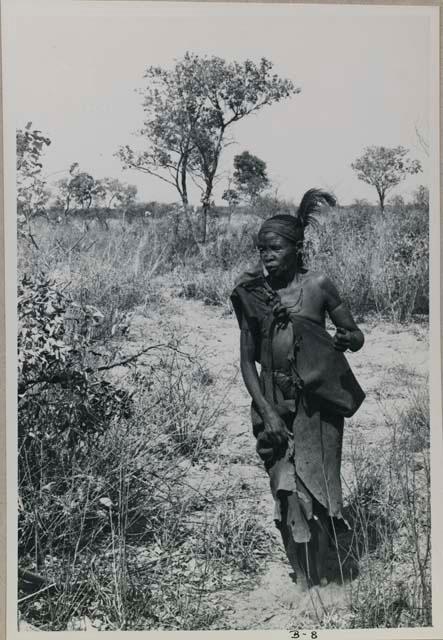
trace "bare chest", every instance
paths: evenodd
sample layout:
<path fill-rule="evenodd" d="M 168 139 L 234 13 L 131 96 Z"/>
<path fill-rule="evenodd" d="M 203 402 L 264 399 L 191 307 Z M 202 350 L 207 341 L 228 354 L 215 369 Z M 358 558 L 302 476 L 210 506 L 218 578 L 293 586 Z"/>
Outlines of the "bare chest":
<path fill-rule="evenodd" d="M 324 301 L 321 290 L 313 285 L 309 279 L 302 279 L 297 283 L 293 283 L 285 289 L 280 289 L 278 292 L 281 302 L 288 310 L 292 314 L 300 315 L 311 319 L 319 323 L 323 324 L 325 318 Z"/>

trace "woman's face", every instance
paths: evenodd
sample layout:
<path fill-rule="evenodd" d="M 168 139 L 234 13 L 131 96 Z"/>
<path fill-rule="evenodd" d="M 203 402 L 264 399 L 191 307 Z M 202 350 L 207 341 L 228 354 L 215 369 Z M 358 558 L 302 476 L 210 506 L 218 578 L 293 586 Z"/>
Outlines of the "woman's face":
<path fill-rule="evenodd" d="M 271 276 L 281 276 L 293 269 L 296 265 L 298 252 L 295 244 L 275 233 L 268 232 L 263 234 L 259 234 L 257 247 L 260 254 L 261 261 Z"/>

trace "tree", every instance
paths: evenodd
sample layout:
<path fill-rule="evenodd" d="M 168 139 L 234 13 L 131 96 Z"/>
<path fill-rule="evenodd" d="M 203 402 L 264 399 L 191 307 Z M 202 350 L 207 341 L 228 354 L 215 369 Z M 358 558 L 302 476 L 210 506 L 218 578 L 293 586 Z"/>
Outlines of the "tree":
<path fill-rule="evenodd" d="M 235 189 L 231 188 L 229 183 L 228 189 L 225 190 L 222 195 L 222 199 L 228 203 L 229 215 L 229 223 L 231 220 L 231 218 L 236 206 L 240 203 L 240 197 L 238 193 Z"/>
<path fill-rule="evenodd" d="M 186 214 L 188 205 L 187 177 L 191 177 L 202 191 L 203 223 L 202 242 L 206 241 L 206 223 L 221 152 L 229 142 L 226 138 L 227 129 L 234 123 L 265 106 L 299 92 L 290 80 L 285 80 L 272 73 L 272 63 L 263 58 L 258 65 L 249 60 L 229 63 L 218 57 L 202 57 L 188 52 L 170 71 L 159 67 L 149 67 L 145 74 L 148 84 L 143 93 L 146 118 L 141 134 L 147 139 L 148 149 L 142 152 L 136 152 L 128 146 L 121 148 L 118 153 L 125 167 L 137 169 L 154 176 L 174 186 L 180 195 Z"/>
<path fill-rule="evenodd" d="M 409 175 L 415 174 L 421 171 L 421 166 L 420 162 L 406 157 L 409 152 L 406 148 L 400 146 L 389 148 L 382 146 L 371 146 L 366 148 L 363 155 L 351 164 L 352 169 L 356 172 L 359 179 L 368 184 L 375 187 L 379 198 L 381 212 L 384 212 L 386 193 L 399 184 Z"/>
<path fill-rule="evenodd" d="M 429 188 L 424 185 L 420 185 L 413 193 L 413 205 L 419 209 L 425 211 L 429 211 Z"/>
<path fill-rule="evenodd" d="M 42 134 L 39 130 L 31 129 L 32 123 L 28 122 L 24 130 L 20 129 L 16 131 L 16 168 L 18 227 L 19 232 L 23 233 L 23 228 L 26 226 L 28 236 L 32 243 L 37 247 L 32 233 L 31 222 L 32 217 L 45 211 L 45 207 L 49 198 L 49 191 L 46 187 L 46 182 L 42 175 L 42 169 L 41 156 L 45 148 L 51 144 L 50 139 Z"/>
<path fill-rule="evenodd" d="M 116 154 L 122 162 L 124 169 L 134 169 L 153 176 L 174 187 L 179 194 L 183 207 L 175 207 L 176 217 L 172 230 L 175 237 L 178 233 L 180 213 L 184 213 L 194 240 L 198 244 L 194 234 L 192 221 L 188 208 L 189 202 L 187 181 L 190 169 L 196 166 L 195 145 L 191 136 L 195 121 L 199 117 L 201 105 L 197 104 L 197 97 L 190 86 L 188 66 L 185 60 L 177 62 L 171 71 L 155 66 L 147 67 L 144 77 L 147 81 L 145 88 L 139 92 L 143 95 L 143 107 L 145 114 L 144 124 L 138 134 L 144 138 L 147 148 L 143 151 L 134 150 L 128 144 L 120 148 Z"/>
<path fill-rule="evenodd" d="M 234 157 L 234 181 L 239 193 L 253 204 L 261 193 L 270 183 L 266 171 L 266 163 L 258 157 L 251 154 L 247 151 L 244 152 Z"/>
<path fill-rule="evenodd" d="M 372 206 L 367 199 L 363 198 L 357 198 L 351 203 L 350 207 L 357 210 L 357 211 L 361 211 L 362 209 L 367 208 Z"/>
<path fill-rule="evenodd" d="M 404 212 L 406 205 L 404 198 L 401 194 L 396 194 L 389 199 L 388 202 L 392 210 L 399 212 Z"/>
<path fill-rule="evenodd" d="M 105 178 L 100 181 L 100 183 L 105 193 L 106 208 L 110 209 L 116 206 L 130 206 L 134 201 L 137 194 L 137 187 L 134 185 L 122 183 L 121 181 L 115 178 Z"/>
<path fill-rule="evenodd" d="M 221 154 L 224 148 L 230 141 L 226 136 L 227 130 L 235 123 L 266 106 L 300 92 L 290 80 L 280 78 L 272 72 L 273 64 L 263 57 L 258 64 L 246 59 L 243 63 L 233 62 L 229 63 L 217 56 L 200 58 L 188 55 L 188 62 L 195 87 L 203 106 L 191 134 L 197 149 L 197 171 L 192 172 L 202 180 L 203 238 L 206 242 L 207 215 L 210 207 L 211 198 Z"/>
<path fill-rule="evenodd" d="M 59 194 L 58 201 L 64 208 L 64 215 L 66 218 L 72 210 L 81 209 L 83 213 L 87 214 L 94 202 L 97 205 L 104 201 L 106 194 L 105 190 L 100 180 L 95 179 L 92 175 L 84 171 L 80 171 L 78 163 L 73 163 L 70 168 L 70 178 L 64 178 L 58 182 Z M 107 223 L 100 216 L 96 209 L 95 214 L 99 222 L 107 228 Z M 85 223 L 87 227 L 87 219 Z"/>
<path fill-rule="evenodd" d="M 190 85 L 188 66 L 185 60 L 176 63 L 171 71 L 155 66 L 147 67 L 144 77 L 147 81 L 145 88 L 139 92 L 143 95 L 144 124 L 138 134 L 144 138 L 147 144 L 147 150 L 137 152 L 128 145 L 120 148 L 117 153 L 125 169 L 135 169 L 158 178 L 176 188 L 185 209 L 189 204 L 187 180 L 190 167 L 195 161 L 195 145 L 192 140 L 192 130 L 196 120 L 200 114 L 200 107 Z"/>
<path fill-rule="evenodd" d="M 125 220 L 127 210 L 135 201 L 137 193 L 137 188 L 135 185 L 125 184 L 114 178 L 105 178 L 99 182 L 104 191 L 105 205 L 108 211 L 112 208 L 118 206 L 122 208 L 122 219 L 123 225 Z"/>

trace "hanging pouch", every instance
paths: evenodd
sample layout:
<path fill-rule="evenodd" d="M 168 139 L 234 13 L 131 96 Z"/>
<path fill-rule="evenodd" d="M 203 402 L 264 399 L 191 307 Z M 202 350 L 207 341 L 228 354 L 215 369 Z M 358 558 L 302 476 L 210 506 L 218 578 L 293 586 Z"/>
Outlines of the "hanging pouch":
<path fill-rule="evenodd" d="M 304 383 L 304 396 L 308 404 L 333 414 L 348 418 L 354 415 L 365 398 L 365 394 L 355 377 L 347 360 L 343 353 L 335 349 L 333 339 L 325 329 L 316 323 L 300 316 L 292 316 L 293 331 L 300 337 L 297 356 L 297 370 Z"/>

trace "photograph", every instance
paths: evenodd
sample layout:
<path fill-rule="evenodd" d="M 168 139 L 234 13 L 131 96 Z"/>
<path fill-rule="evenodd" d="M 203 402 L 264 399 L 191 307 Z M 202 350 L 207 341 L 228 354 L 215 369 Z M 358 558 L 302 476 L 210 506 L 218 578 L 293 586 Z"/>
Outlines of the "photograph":
<path fill-rule="evenodd" d="M 441 558 L 433 551 L 441 535 L 442 452 L 440 358 L 439 9 L 435 6 L 320 4 L 42 0 L 2 0 L 3 120 L 5 203 L 7 518 L 7 638 L 22 632 L 122 632 L 226 632 L 281 632 L 283 638 L 363 638 L 436 638 L 443 629 L 439 605 Z"/>

